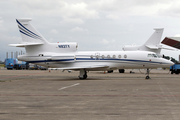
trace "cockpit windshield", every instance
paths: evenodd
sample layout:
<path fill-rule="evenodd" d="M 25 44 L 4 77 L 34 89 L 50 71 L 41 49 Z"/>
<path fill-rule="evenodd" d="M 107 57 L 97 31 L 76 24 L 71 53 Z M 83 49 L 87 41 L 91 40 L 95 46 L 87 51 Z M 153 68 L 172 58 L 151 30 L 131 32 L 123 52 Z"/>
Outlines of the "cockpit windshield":
<path fill-rule="evenodd" d="M 156 54 L 152 54 L 153 56 L 153 57 L 157 58 L 157 55 Z"/>
<path fill-rule="evenodd" d="M 160 56 L 156 54 L 148 54 L 148 57 L 159 58 L 160 58 Z"/>
<path fill-rule="evenodd" d="M 156 54 L 158 57 L 159 58 L 163 57 L 161 56 L 157 54 Z"/>

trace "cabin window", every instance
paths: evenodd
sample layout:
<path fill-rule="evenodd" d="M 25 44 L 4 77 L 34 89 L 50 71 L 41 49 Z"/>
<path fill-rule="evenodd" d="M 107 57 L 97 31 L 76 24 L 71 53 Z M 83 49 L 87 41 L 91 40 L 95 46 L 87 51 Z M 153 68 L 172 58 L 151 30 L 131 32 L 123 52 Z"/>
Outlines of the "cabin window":
<path fill-rule="evenodd" d="M 121 55 L 118 55 L 118 58 L 121 58 Z"/>
<path fill-rule="evenodd" d="M 104 57 L 106 56 L 102 55 L 102 59 L 106 58 Z"/>
<path fill-rule="evenodd" d="M 148 57 L 153 57 L 152 54 L 148 54 Z"/>
<path fill-rule="evenodd" d="M 113 55 L 113 58 L 116 58 L 116 55 Z"/>
<path fill-rule="evenodd" d="M 110 55 L 107 55 L 107 58 L 110 58 Z"/>
<path fill-rule="evenodd" d="M 96 55 L 96 58 L 99 59 L 99 55 Z"/>
<path fill-rule="evenodd" d="M 93 55 L 91 55 L 90 58 L 93 59 Z"/>
<path fill-rule="evenodd" d="M 124 58 L 127 58 L 127 55 L 124 55 Z"/>
<path fill-rule="evenodd" d="M 39 56 L 45 56 L 43 54 L 39 54 Z"/>

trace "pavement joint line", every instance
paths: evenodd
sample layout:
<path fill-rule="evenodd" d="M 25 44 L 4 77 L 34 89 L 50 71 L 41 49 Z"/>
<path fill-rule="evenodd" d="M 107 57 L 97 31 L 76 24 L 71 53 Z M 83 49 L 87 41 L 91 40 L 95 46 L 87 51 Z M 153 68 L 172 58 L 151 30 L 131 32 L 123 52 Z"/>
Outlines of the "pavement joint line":
<path fill-rule="evenodd" d="M 72 87 L 79 85 L 81 83 L 77 83 L 72 85 L 64 87 L 63 87 L 57 90 L 61 90 Z"/>

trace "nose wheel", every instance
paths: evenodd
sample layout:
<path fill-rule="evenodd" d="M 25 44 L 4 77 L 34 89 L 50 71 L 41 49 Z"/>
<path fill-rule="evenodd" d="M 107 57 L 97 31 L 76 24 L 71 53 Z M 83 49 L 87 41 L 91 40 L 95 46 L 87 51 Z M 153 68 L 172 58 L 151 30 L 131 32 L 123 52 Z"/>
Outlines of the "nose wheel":
<path fill-rule="evenodd" d="M 79 80 L 80 79 L 86 79 L 87 77 L 87 72 L 84 70 L 80 70 Z"/>
<path fill-rule="evenodd" d="M 146 74 L 148 75 L 144 78 L 146 79 L 150 79 L 149 75 L 150 71 L 148 67 L 147 72 Z"/>
<path fill-rule="evenodd" d="M 150 77 L 148 75 L 144 78 L 146 79 L 150 79 Z"/>

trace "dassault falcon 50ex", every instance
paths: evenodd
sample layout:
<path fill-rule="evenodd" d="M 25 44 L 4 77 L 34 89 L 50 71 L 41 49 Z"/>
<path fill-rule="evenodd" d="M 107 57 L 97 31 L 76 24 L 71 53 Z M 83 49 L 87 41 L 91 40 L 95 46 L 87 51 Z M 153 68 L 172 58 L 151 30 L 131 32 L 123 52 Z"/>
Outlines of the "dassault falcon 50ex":
<path fill-rule="evenodd" d="M 26 54 L 18 56 L 19 60 L 28 62 L 54 69 L 71 70 L 81 71 L 80 72 L 79 78 L 82 79 L 86 79 L 87 77 L 87 71 L 102 71 L 120 69 L 147 69 L 147 74 L 146 79 L 149 79 L 149 69 L 154 68 L 165 67 L 169 67 L 174 64 L 170 61 L 160 57 L 155 53 L 154 52 L 142 51 L 77 51 L 77 47 L 78 47 L 76 42 L 49 43 L 30 23 L 31 19 L 16 19 L 17 24 L 22 38 L 22 42 L 19 44 L 11 44 L 8 46 L 25 47 L 26 51 Z"/>

